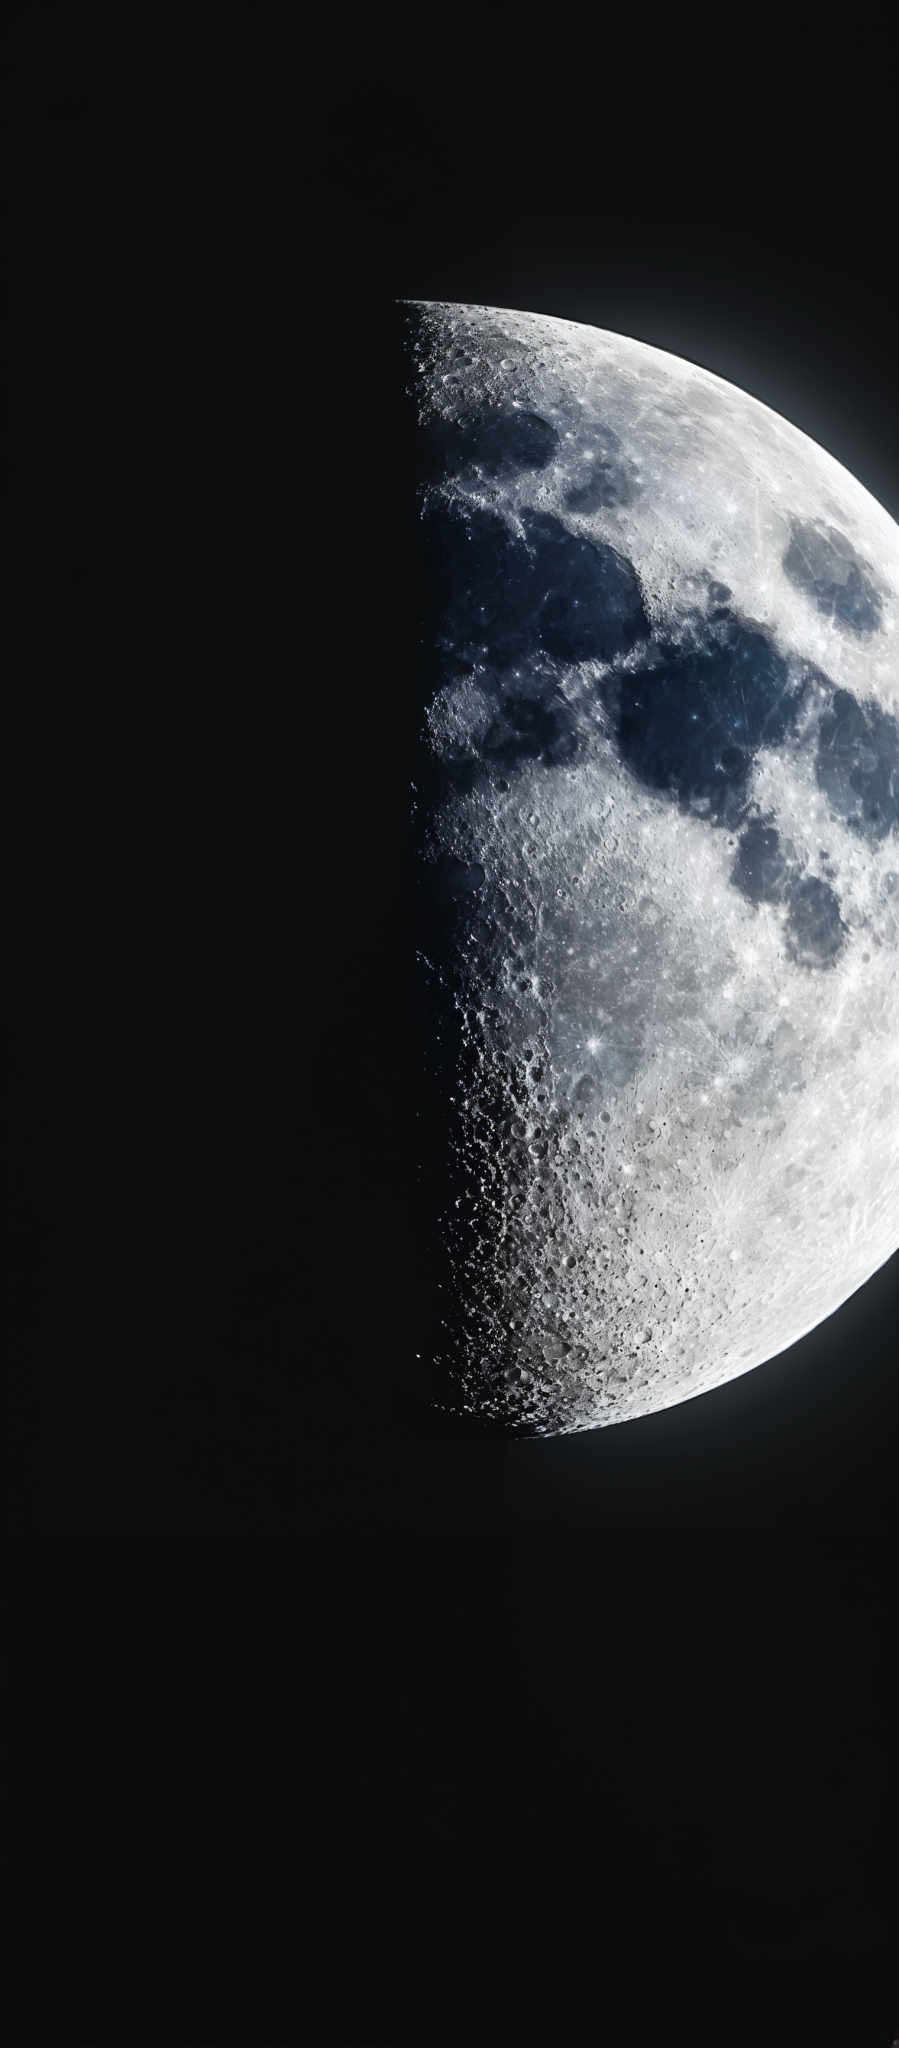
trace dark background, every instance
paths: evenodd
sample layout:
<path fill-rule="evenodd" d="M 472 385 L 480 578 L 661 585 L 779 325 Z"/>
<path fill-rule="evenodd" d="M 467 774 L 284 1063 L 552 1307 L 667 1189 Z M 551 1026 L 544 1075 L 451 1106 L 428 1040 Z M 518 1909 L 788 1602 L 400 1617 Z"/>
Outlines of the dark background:
<path fill-rule="evenodd" d="M 634 334 L 738 382 L 814 436 L 899 515 L 894 271 L 896 39 L 887 15 L 750 10 L 639 18 L 622 10 L 339 13 L 291 31 L 251 5 L 176 34 L 49 6 L 19 9 L 9 44 L 13 603 L 23 625 L 12 712 L 13 912 L 11 921 L 14 1529 L 22 1538 L 37 1751 L 23 1892 L 40 1938 L 37 2007 L 63 1982 L 72 2039 L 119 2038 L 165 2018 L 168 2038 L 389 2041 L 530 2034 L 888 2047 L 899 2026 L 892 1871 L 896 1260 L 803 1343 L 727 1388 L 631 1426 L 545 1443 L 452 1438 L 429 1420 L 416 1374 L 415 1042 L 407 1007 L 406 805 L 416 697 L 409 428 L 398 377 L 395 298 L 448 297 L 548 312 Z"/>

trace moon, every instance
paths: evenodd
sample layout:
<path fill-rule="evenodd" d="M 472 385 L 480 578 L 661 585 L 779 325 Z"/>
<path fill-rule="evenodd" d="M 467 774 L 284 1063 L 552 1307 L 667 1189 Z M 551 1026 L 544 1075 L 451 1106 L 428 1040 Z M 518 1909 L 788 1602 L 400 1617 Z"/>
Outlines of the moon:
<path fill-rule="evenodd" d="M 417 429 L 423 707 L 413 804 L 428 1102 L 442 1104 L 432 1260 L 442 1311 L 421 1342 L 444 1409 L 531 1436 L 576 1431 L 638 1418 L 716 1388 L 794 1344 L 865 1282 L 899 1243 L 899 798 L 898 529 L 882 507 L 830 455 L 766 406 L 702 368 L 624 336 L 541 315 L 463 304 L 404 302 L 405 366 Z"/>

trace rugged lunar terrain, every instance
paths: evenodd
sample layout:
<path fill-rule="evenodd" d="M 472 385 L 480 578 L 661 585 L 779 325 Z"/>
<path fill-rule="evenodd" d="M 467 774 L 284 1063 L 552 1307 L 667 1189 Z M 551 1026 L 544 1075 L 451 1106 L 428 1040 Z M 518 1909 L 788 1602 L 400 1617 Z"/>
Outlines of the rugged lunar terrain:
<path fill-rule="evenodd" d="M 406 309 L 409 385 L 419 425 L 424 717 L 414 828 L 424 914 L 419 964 L 435 1025 L 425 1054 L 448 1101 L 444 1198 L 437 1221 L 443 1312 L 432 1351 L 448 1407 L 538 1433 L 575 1430 L 638 1416 L 699 1394 L 768 1359 L 828 1315 L 890 1255 L 899 1239 L 899 674 L 896 640 L 899 530 L 863 488 L 820 448 L 758 402 L 699 368 L 626 338 L 548 318 L 472 306 L 415 303 Z"/>

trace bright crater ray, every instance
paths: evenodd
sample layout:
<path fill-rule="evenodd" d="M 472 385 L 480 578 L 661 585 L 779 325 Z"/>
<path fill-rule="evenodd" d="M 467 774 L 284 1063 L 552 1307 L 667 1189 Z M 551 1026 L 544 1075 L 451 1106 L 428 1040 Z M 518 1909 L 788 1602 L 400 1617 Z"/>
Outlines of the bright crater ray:
<path fill-rule="evenodd" d="M 880 505 L 823 450 L 757 401 L 697 367 L 620 336 L 540 316 L 448 303 L 406 307 L 407 368 L 419 427 L 425 707 L 414 812 L 423 915 L 420 967 L 435 1023 L 427 1061 L 448 1117 L 434 1253 L 443 1307 L 431 1353 L 447 1407 L 540 1434 L 635 1418 L 711 1389 L 781 1351 L 837 1308 L 891 1254 L 899 1240 L 899 688 L 896 633 L 899 531 Z"/>

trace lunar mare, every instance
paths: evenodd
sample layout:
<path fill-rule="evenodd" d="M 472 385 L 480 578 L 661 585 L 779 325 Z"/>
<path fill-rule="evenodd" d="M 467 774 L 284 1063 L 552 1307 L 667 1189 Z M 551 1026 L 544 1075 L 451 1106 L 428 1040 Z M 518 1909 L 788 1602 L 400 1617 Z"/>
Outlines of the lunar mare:
<path fill-rule="evenodd" d="M 538 1435 L 632 1419 L 712 1389 L 780 1352 L 837 1308 L 894 1250 L 899 1239 L 899 673 L 896 649 L 899 531 L 881 506 L 831 457 L 768 408 L 700 368 L 630 339 L 543 316 L 471 306 L 414 302 L 405 308 L 408 376 L 419 432 L 425 710 L 415 794 L 416 856 L 424 914 L 418 964 L 436 1024 L 428 1056 L 447 1106 L 445 1189 L 435 1227 L 442 1310 L 431 1356 L 446 1407 Z"/>

